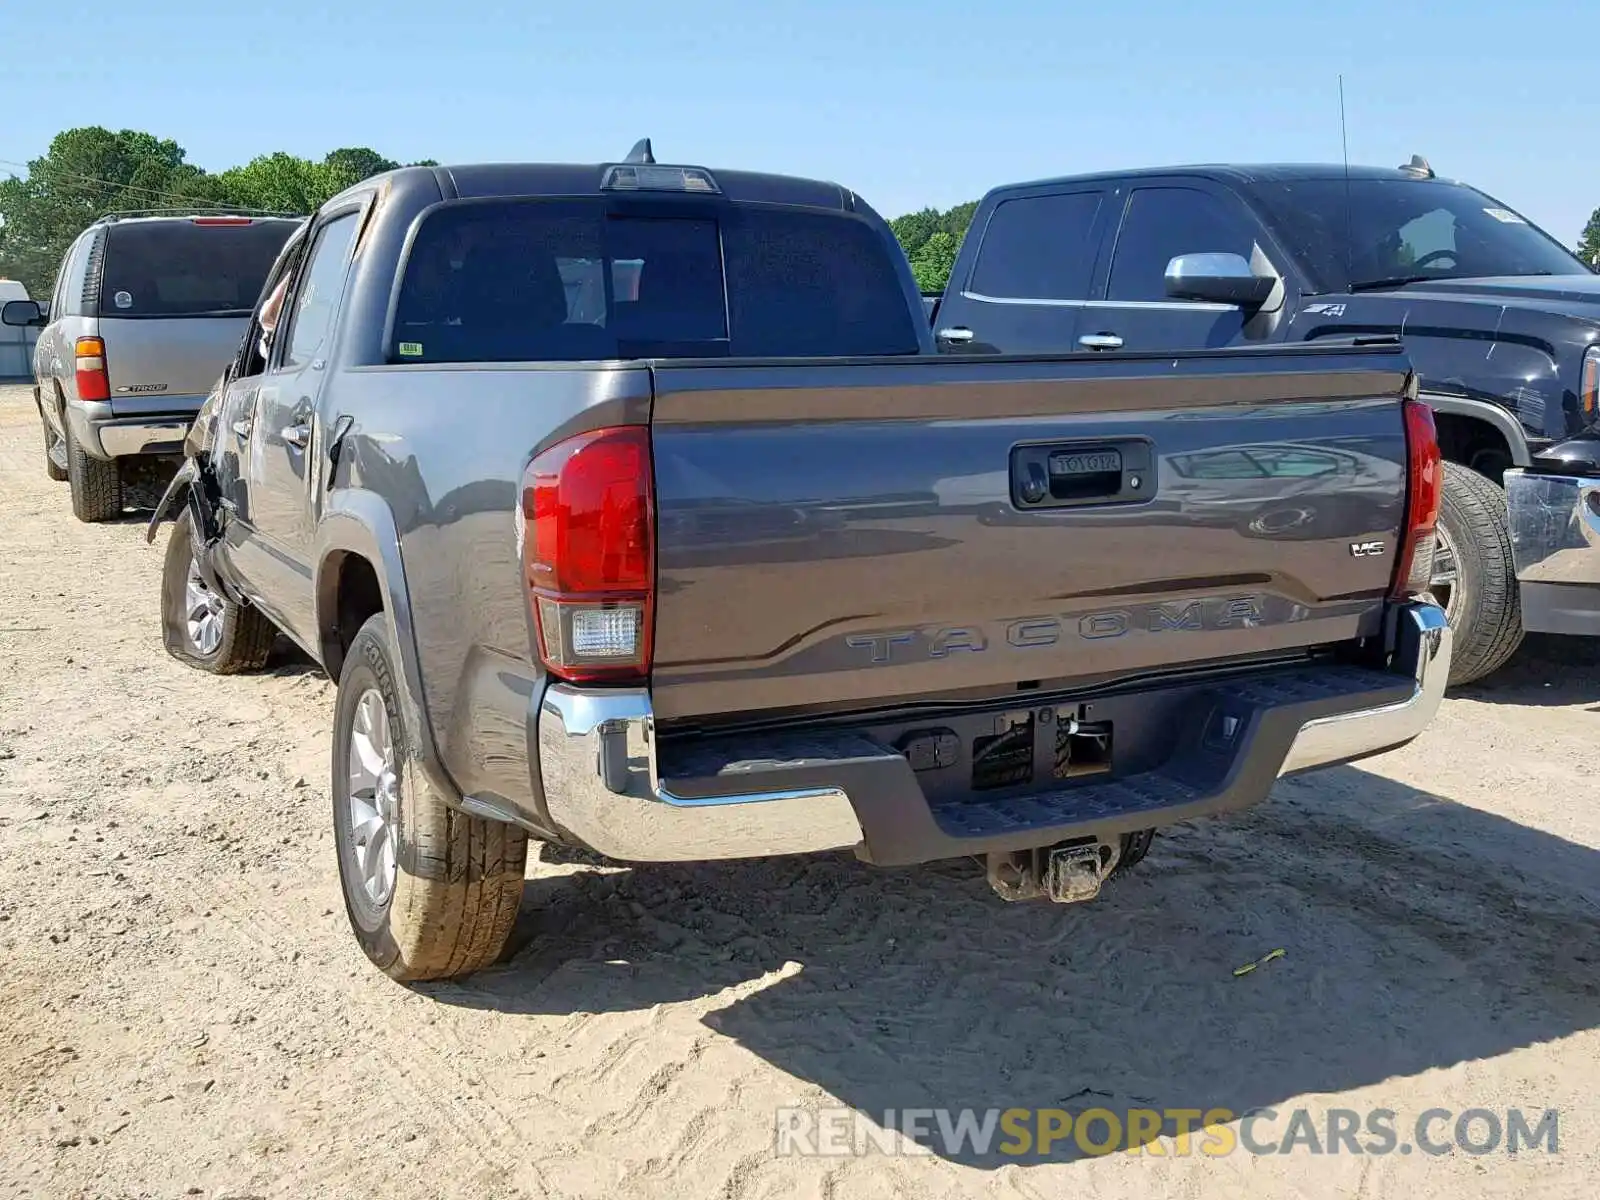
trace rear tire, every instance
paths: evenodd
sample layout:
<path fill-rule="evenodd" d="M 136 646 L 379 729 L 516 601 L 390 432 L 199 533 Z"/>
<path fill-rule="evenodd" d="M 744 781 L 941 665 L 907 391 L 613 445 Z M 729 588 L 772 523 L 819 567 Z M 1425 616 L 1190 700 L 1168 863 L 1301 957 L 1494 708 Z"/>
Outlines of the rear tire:
<path fill-rule="evenodd" d="M 54 482 L 67 481 L 69 471 L 56 463 L 53 453 L 60 442 L 40 411 L 45 457 L 45 469 L 47 477 Z"/>
<path fill-rule="evenodd" d="M 364 623 L 352 643 L 341 672 L 334 719 L 332 802 L 339 873 L 350 926 L 367 957 L 394 980 L 413 981 L 458 977 L 491 965 L 504 950 L 522 901 L 527 835 L 515 826 L 466 814 L 447 806 L 430 788 L 419 786 L 413 734 L 406 728 L 396 684 L 400 669 L 385 614 L 379 613 Z"/>
<path fill-rule="evenodd" d="M 1461 464 L 1445 463 L 1443 496 L 1439 516 L 1441 543 L 1436 561 L 1433 595 L 1445 607 L 1453 634 L 1453 653 L 1448 682 L 1453 687 L 1485 678 L 1507 663 L 1524 637 L 1504 489 Z"/>
<path fill-rule="evenodd" d="M 99 523 L 119 517 L 123 508 L 120 472 L 117 462 L 98 459 L 88 455 L 78 443 L 69 423 L 65 436 L 68 466 L 67 472 L 74 515 L 84 523 Z"/>
<path fill-rule="evenodd" d="M 185 509 L 173 523 L 164 562 L 161 609 L 164 644 L 169 653 L 180 661 L 213 674 L 226 675 L 258 670 L 265 665 L 278 631 L 259 609 L 235 603 L 212 590 L 197 574 L 190 513 Z"/>

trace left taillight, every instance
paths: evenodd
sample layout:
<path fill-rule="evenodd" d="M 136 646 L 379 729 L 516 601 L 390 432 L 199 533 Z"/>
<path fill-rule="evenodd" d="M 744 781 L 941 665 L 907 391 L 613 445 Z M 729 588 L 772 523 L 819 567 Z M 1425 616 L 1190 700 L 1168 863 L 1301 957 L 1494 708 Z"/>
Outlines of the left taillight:
<path fill-rule="evenodd" d="M 104 342 L 100 337 L 79 337 L 75 344 L 75 370 L 78 398 L 87 401 L 104 401 L 110 398 L 109 383 L 106 366 Z"/>
<path fill-rule="evenodd" d="M 523 476 L 518 530 L 523 573 L 542 662 L 551 674 L 578 683 L 642 682 L 651 666 L 655 564 L 653 479 L 648 428 L 627 425 L 590 431 L 558 443 L 532 459 Z"/>
<path fill-rule="evenodd" d="M 1405 400 L 1403 406 L 1408 468 L 1407 481 L 1407 502 L 1391 595 L 1396 599 L 1405 599 L 1428 591 L 1432 581 L 1436 541 L 1436 529 L 1443 488 L 1443 466 L 1432 409 L 1419 401 Z"/>

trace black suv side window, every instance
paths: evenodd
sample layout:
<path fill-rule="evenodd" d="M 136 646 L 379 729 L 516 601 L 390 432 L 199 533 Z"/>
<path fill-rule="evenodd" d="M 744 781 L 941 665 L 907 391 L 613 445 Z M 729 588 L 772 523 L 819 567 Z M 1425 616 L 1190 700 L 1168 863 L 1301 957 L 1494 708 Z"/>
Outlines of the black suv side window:
<path fill-rule="evenodd" d="M 327 341 L 343 290 L 356 234 L 359 228 L 359 213 L 352 211 L 335 218 L 318 232 L 290 304 L 281 365 L 286 368 L 304 365 L 312 360 Z"/>
<path fill-rule="evenodd" d="M 1255 230 L 1246 213 L 1236 204 L 1230 205 L 1212 193 L 1189 187 L 1142 188 L 1132 193 L 1114 249 L 1107 296 L 1110 301 L 1166 301 L 1165 272 L 1171 259 L 1180 255 L 1209 252 L 1231 252 L 1250 259 L 1255 242 Z"/>
<path fill-rule="evenodd" d="M 1098 190 L 1003 200 L 996 208 L 985 229 L 969 287 L 975 293 L 992 299 L 1087 300 L 1097 247 L 1094 230 L 1103 195 Z"/>

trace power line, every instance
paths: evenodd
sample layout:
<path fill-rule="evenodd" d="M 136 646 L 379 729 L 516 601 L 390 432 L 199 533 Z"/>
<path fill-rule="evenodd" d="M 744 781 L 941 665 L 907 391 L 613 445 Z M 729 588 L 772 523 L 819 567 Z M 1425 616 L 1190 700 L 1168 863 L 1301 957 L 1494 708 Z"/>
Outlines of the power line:
<path fill-rule="evenodd" d="M 158 199 L 244 214 L 265 212 L 267 210 L 255 209 L 210 201 L 176 192 L 162 191 L 90 176 L 68 171 L 50 163 L 46 169 L 47 173 L 64 179 L 107 187 Z M 28 164 L 0 158 L 0 165 L 12 168 L 20 167 L 31 174 L 33 169 Z"/>

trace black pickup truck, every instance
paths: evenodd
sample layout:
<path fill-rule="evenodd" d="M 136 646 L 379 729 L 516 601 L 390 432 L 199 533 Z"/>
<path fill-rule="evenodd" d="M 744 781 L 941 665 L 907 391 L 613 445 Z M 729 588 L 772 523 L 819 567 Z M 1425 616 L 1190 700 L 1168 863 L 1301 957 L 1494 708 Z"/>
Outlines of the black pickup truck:
<path fill-rule="evenodd" d="M 289 280 L 284 325 L 265 343 L 258 320 L 198 421 L 189 459 L 161 507 L 185 501 L 168 543 L 161 609 L 166 646 L 181 659 L 218 674 L 260 667 L 278 628 L 338 678 L 331 775 L 335 842 L 351 927 L 372 961 L 401 979 L 461 974 L 495 959 L 518 910 L 528 835 L 634 861 L 700 860 L 846 848 L 879 865 L 977 856 L 1002 897 L 1083 900 L 1144 855 L 1154 828 L 1262 801 L 1278 776 L 1375 754 L 1416 737 L 1441 701 L 1452 641 L 1440 607 L 1416 595 L 1429 579 L 1441 465 L 1432 420 L 1396 341 L 1108 358 L 1085 354 L 952 358 L 936 355 L 909 267 L 881 218 L 848 189 L 809 180 L 656 163 L 645 145 L 623 162 L 404 168 L 333 198 L 286 246 L 267 283 Z M 1208 468 L 1237 456 L 1337 466 L 1289 488 Z"/>
<path fill-rule="evenodd" d="M 980 204 L 933 320 L 944 352 L 1045 353 L 1073 349 L 1128 353 L 1322 341 L 1368 335 L 1400 336 L 1420 378 L 1421 397 L 1433 410 L 1446 467 L 1433 593 L 1445 606 L 1455 634 L 1452 684 L 1485 677 L 1510 658 L 1525 630 L 1600 635 L 1600 438 L 1595 429 L 1600 378 L 1600 280 L 1589 267 L 1507 205 L 1464 184 L 1439 179 L 1423 159 L 1397 169 L 1296 166 L 1204 166 L 1064 178 L 997 188 Z M 1334 460 L 1272 460 L 1242 451 L 1203 463 L 1201 478 L 1305 486 L 1310 475 L 1335 473 Z"/>

